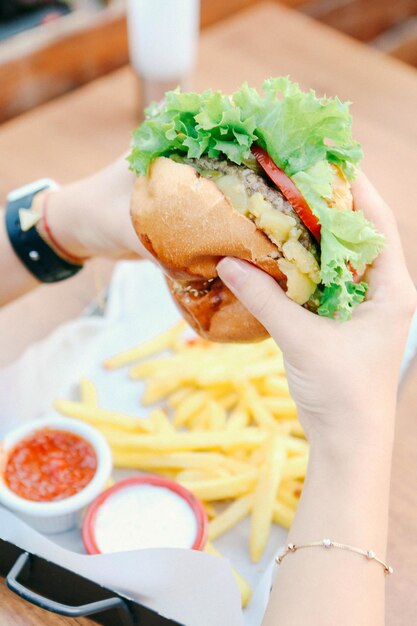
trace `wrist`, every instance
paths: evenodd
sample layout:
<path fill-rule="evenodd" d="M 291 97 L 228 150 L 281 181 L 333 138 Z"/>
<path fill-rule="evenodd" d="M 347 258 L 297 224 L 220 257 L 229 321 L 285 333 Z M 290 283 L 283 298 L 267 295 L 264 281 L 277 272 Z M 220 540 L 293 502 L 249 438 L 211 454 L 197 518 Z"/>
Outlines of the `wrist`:
<path fill-rule="evenodd" d="M 335 471 L 348 474 L 362 467 L 367 467 L 373 465 L 385 465 L 390 463 L 394 440 L 395 414 L 387 411 L 373 413 L 370 408 L 367 414 L 345 415 L 343 424 L 337 427 L 329 428 L 324 432 L 314 432 L 310 438 L 310 462 L 311 468 L 331 468 Z M 374 414 L 378 417 L 373 419 Z"/>
<path fill-rule="evenodd" d="M 370 396 L 347 403 L 339 403 L 338 409 L 327 406 L 326 410 L 312 414 L 300 408 L 298 414 L 301 423 L 304 427 L 311 445 L 330 453 L 336 453 L 341 455 L 350 454 L 358 449 L 371 450 L 386 450 L 391 451 L 393 443 L 395 424 L 396 401 L 395 392 L 387 394 L 382 398 L 375 399 Z"/>
<path fill-rule="evenodd" d="M 299 507 L 289 535 L 290 541 L 312 541 L 325 537 L 351 545 L 372 547 L 383 559 L 385 555 L 388 517 L 388 507 L 391 465 L 391 450 L 361 446 L 348 450 L 341 446 L 332 447 L 316 444 L 311 446 L 308 466 Z M 378 520 L 376 524 L 369 520 Z"/>
<path fill-rule="evenodd" d="M 77 211 L 77 206 L 74 202 L 73 194 L 69 194 L 66 187 L 57 190 L 42 192 L 36 196 L 33 203 L 33 208 L 43 217 L 38 225 L 38 230 L 42 237 L 58 255 L 70 262 L 78 264 L 82 264 L 92 256 L 92 252 L 83 244 L 79 237 L 79 231 L 82 226 Z"/>
<path fill-rule="evenodd" d="M 111 258 L 137 258 L 149 255 L 139 241 L 132 224 L 129 209 L 130 194 L 133 183 L 131 175 L 124 164 L 117 163 L 93 176 L 63 187 L 49 196 L 47 211 L 48 223 L 54 239 L 73 257 L 83 260 L 97 256 Z M 41 193 L 37 202 L 42 202 Z"/>

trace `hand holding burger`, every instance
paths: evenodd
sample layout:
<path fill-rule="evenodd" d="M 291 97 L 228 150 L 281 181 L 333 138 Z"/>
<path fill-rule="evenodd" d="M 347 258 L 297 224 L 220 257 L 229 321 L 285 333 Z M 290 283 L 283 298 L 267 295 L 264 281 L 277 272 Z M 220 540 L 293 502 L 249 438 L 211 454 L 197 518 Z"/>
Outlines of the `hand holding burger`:
<path fill-rule="evenodd" d="M 245 260 L 265 271 L 287 292 L 288 297 L 304 307 L 323 316 L 345 320 L 365 297 L 367 285 L 360 278 L 383 247 L 383 238 L 360 211 L 354 211 L 350 187 L 361 156 L 361 148 L 351 137 L 351 118 L 347 105 L 337 99 L 317 98 L 313 91 L 305 93 L 286 77 L 264 82 L 263 95 L 245 85 L 229 97 L 210 90 L 202 94 L 169 92 L 163 104 L 150 106 L 147 120 L 136 130 L 129 162 L 138 176 L 134 189 L 131 208 L 134 225 L 142 243 L 163 267 L 172 294 L 185 317 L 200 334 L 216 341 L 256 340 L 266 336 L 267 331 L 239 302 L 218 276 L 216 267 L 221 258 L 231 256 Z"/>

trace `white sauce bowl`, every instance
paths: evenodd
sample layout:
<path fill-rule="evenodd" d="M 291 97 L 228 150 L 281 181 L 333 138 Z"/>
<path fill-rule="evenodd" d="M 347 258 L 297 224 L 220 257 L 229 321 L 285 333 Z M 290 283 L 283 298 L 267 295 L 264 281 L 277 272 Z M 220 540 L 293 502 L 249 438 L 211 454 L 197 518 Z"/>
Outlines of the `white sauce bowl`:
<path fill-rule="evenodd" d="M 203 505 L 192 493 L 176 482 L 159 476 L 146 475 L 128 478 L 117 483 L 98 496 L 89 508 L 84 518 L 82 532 L 84 544 L 87 552 L 91 554 L 117 552 L 137 549 L 175 547 L 203 550 L 207 539 L 208 521 Z"/>

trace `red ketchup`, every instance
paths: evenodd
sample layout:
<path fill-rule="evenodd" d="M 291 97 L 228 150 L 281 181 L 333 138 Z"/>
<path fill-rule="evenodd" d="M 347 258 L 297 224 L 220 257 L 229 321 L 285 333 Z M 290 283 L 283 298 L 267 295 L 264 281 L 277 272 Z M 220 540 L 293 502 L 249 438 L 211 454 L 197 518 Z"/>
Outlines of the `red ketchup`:
<path fill-rule="evenodd" d="M 67 498 L 81 491 L 92 479 L 97 469 L 97 458 L 94 449 L 90 443 L 83 438 L 70 432 L 45 428 L 35 432 L 18 442 L 9 452 L 4 474 L 5 482 L 9 489 L 22 498 L 33 501 L 55 501 Z"/>

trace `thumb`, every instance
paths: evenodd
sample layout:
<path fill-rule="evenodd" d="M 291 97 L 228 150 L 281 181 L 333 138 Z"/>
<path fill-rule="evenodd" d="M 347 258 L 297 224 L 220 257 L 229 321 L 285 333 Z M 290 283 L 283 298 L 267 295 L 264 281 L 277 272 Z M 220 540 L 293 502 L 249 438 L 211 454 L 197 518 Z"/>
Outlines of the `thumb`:
<path fill-rule="evenodd" d="M 273 278 L 261 270 L 246 262 L 235 258 L 226 257 L 217 264 L 217 271 L 220 278 L 239 300 L 261 323 L 273 337 L 284 351 L 294 346 L 294 342 L 299 342 L 301 329 L 306 325 L 308 312 L 287 297 L 282 289 Z"/>

